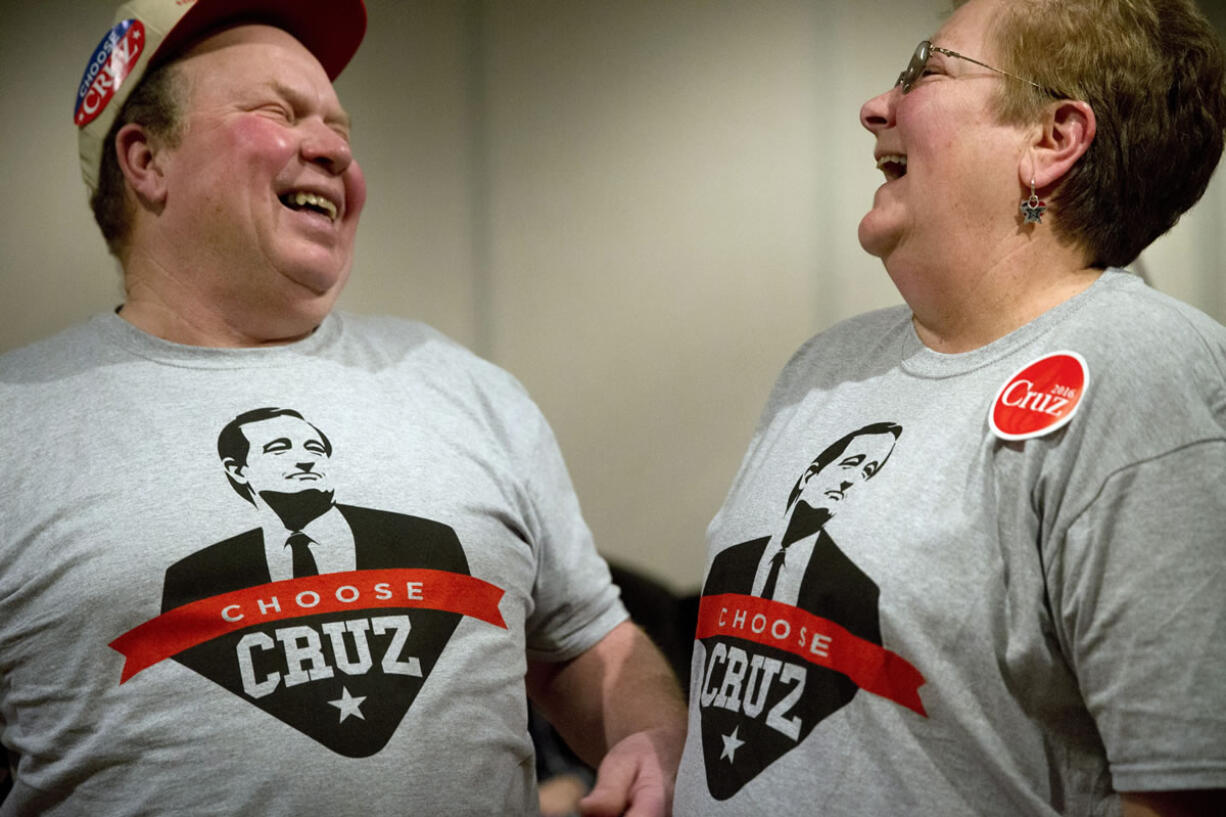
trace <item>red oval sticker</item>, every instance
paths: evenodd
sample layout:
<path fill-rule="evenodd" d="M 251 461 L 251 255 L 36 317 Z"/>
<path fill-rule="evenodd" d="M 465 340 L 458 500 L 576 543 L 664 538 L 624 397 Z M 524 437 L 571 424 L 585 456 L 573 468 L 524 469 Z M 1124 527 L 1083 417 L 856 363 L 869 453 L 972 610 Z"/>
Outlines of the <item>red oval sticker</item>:
<path fill-rule="evenodd" d="M 992 431 L 999 437 L 1006 440 L 1021 440 L 1043 435 L 1057 430 L 1072 419 L 1088 387 L 1089 381 L 1088 367 L 1081 355 L 1067 350 L 1047 355 L 1025 366 L 1006 381 L 993 402 L 989 418 Z"/>
<path fill-rule="evenodd" d="M 128 19 L 117 23 L 102 39 L 90 60 L 80 83 L 74 110 L 74 120 L 76 125 L 83 128 L 99 116 L 110 102 L 145 50 L 145 26 L 139 19 Z"/>

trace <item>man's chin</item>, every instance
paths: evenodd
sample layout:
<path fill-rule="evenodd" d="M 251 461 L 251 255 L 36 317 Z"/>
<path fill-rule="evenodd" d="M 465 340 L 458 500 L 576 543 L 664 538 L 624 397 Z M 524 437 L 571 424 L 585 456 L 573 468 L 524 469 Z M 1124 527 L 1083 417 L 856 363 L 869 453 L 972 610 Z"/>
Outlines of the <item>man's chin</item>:
<path fill-rule="evenodd" d="M 294 531 L 301 530 L 314 519 L 327 512 L 333 505 L 334 491 L 308 487 L 294 492 L 264 491 L 259 492 L 260 497 L 268 507 L 274 511 L 288 530 Z"/>
<path fill-rule="evenodd" d="M 783 539 L 783 544 L 790 544 L 818 532 L 833 516 L 832 510 L 826 507 L 812 507 L 805 499 L 799 499 L 793 507 Z"/>
<path fill-rule="evenodd" d="M 307 242 L 305 246 L 286 248 L 286 253 L 280 265 L 280 272 L 286 279 L 305 291 L 306 297 L 324 302 L 327 310 L 339 295 L 348 279 L 352 261 L 351 253 L 347 254 L 340 247 L 328 246 Z"/>

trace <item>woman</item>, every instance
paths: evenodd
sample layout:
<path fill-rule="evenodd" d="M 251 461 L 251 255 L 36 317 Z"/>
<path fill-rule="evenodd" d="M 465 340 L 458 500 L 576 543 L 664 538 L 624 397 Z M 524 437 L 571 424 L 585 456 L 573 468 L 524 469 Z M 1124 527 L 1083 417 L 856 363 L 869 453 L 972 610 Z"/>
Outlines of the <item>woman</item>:
<path fill-rule="evenodd" d="M 1116 268 L 1129 263 L 1200 197 L 1221 153 L 1226 114 L 1222 44 L 1190 0 L 969 0 L 914 54 L 894 87 L 863 105 L 861 121 L 875 139 L 874 156 L 886 179 L 858 230 L 863 248 L 881 259 L 907 305 L 861 316 L 817 336 L 797 353 L 777 382 L 743 465 L 708 533 L 710 552 L 692 677 L 691 730 L 676 789 L 678 815 L 1173 815 L 1226 812 L 1226 328 Z"/>

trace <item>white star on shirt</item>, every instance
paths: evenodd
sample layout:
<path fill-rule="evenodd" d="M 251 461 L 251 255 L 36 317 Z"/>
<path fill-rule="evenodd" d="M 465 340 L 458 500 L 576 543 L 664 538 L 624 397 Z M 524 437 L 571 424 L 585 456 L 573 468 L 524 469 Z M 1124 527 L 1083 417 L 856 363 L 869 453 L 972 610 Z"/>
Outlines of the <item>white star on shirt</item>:
<path fill-rule="evenodd" d="M 724 748 L 719 759 L 728 758 L 730 762 L 734 762 L 734 753 L 746 742 L 741 740 L 737 737 L 739 726 L 734 729 L 730 735 L 722 735 L 721 737 L 724 743 Z"/>
<path fill-rule="evenodd" d="M 366 696 L 351 696 L 346 687 L 342 687 L 342 698 L 327 702 L 340 710 L 340 717 L 339 722 L 343 722 L 348 716 L 353 715 L 364 720 L 364 716 L 360 710 L 360 706 L 365 699 L 366 701 Z"/>

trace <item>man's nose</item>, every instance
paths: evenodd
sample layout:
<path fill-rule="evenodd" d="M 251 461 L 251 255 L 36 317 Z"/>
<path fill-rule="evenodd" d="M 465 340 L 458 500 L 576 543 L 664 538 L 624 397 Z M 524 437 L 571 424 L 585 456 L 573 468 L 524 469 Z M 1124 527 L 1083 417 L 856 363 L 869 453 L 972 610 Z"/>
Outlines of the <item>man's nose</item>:
<path fill-rule="evenodd" d="M 301 462 L 296 464 L 298 469 L 304 472 L 308 472 L 312 471 L 315 462 Z"/>
<path fill-rule="evenodd" d="M 353 160 L 350 144 L 343 136 L 324 123 L 314 123 L 309 132 L 303 137 L 300 149 L 302 157 L 307 162 L 320 165 L 332 175 L 341 175 L 349 166 Z"/>

